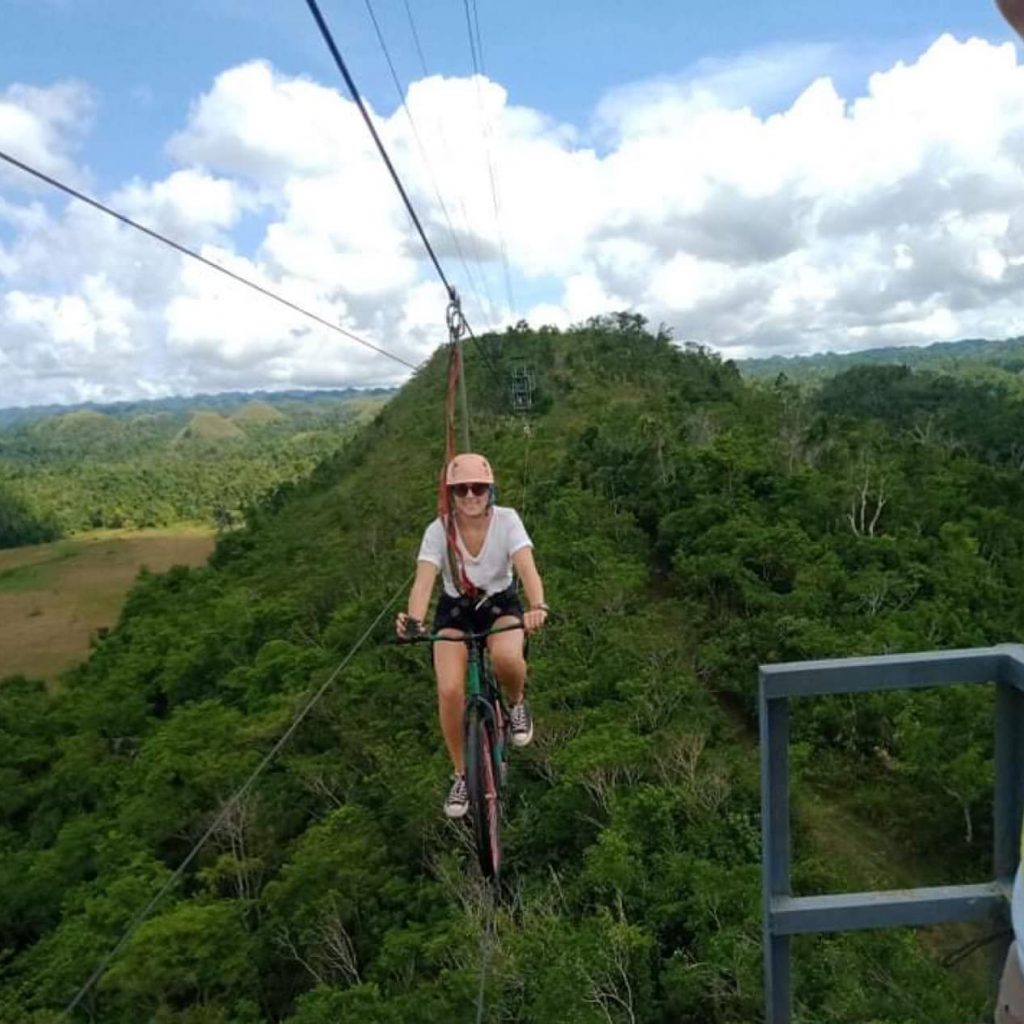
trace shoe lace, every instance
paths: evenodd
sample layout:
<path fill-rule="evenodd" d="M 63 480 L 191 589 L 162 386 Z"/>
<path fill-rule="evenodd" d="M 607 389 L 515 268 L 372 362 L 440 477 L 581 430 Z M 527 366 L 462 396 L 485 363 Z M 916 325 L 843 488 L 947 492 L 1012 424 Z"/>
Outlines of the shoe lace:
<path fill-rule="evenodd" d="M 525 703 L 521 702 L 511 707 L 510 712 L 513 728 L 525 728 L 528 721 L 528 715 Z"/>

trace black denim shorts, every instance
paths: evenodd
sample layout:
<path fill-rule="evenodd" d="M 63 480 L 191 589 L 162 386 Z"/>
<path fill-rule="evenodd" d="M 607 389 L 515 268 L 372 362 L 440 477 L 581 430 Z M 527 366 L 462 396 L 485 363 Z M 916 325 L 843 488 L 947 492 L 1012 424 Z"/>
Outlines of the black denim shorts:
<path fill-rule="evenodd" d="M 517 589 L 515 583 L 505 590 L 496 594 L 473 598 L 463 596 L 453 598 L 443 591 L 438 601 L 433 622 L 433 628 L 435 632 L 445 628 L 459 629 L 468 632 L 483 632 L 490 628 L 500 616 L 514 615 L 521 618 L 524 613 Z"/>

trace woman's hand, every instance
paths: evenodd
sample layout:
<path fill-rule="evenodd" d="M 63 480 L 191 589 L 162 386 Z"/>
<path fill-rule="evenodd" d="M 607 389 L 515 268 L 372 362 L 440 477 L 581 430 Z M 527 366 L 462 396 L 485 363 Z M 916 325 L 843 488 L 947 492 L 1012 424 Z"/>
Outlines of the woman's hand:
<path fill-rule="evenodd" d="M 423 630 L 422 622 L 404 612 L 399 612 L 396 617 L 395 622 L 395 631 L 399 639 L 407 639 L 419 635 Z"/>
<path fill-rule="evenodd" d="M 524 629 L 528 634 L 536 631 L 542 628 L 546 621 L 548 614 L 548 610 L 546 606 L 540 606 L 525 612 L 523 618 Z"/>

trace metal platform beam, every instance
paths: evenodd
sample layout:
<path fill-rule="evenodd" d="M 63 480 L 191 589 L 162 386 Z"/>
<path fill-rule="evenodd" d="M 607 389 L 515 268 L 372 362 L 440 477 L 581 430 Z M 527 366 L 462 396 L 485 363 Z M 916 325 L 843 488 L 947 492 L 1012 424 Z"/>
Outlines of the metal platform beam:
<path fill-rule="evenodd" d="M 1013 876 L 1018 864 L 1021 817 L 1024 806 L 1024 645 L 1010 644 L 987 648 L 764 665 L 759 670 L 759 707 L 761 764 L 763 928 L 766 1024 L 791 1024 L 792 1010 L 790 943 L 791 935 L 901 926 L 924 926 L 989 918 L 1006 922 Z M 983 683 L 996 685 L 993 881 L 973 885 L 794 897 L 791 890 L 790 795 L 788 757 L 789 699 L 822 695 Z"/>
<path fill-rule="evenodd" d="M 782 897 L 773 902 L 771 928 L 777 934 L 825 933 L 863 929 L 931 925 L 971 921 L 988 918 L 1002 910 L 1007 900 L 1007 891 L 999 884 L 994 882 L 971 885 L 880 891 L 806 897 Z"/>

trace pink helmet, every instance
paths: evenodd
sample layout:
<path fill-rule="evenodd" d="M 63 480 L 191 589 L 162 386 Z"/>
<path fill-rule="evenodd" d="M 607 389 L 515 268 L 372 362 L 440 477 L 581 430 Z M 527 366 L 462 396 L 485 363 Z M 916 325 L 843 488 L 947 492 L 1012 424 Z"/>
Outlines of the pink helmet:
<path fill-rule="evenodd" d="M 494 475 L 488 460 L 481 455 L 473 453 L 464 453 L 455 456 L 447 466 L 445 482 L 447 486 L 451 486 L 462 483 L 494 483 Z"/>

